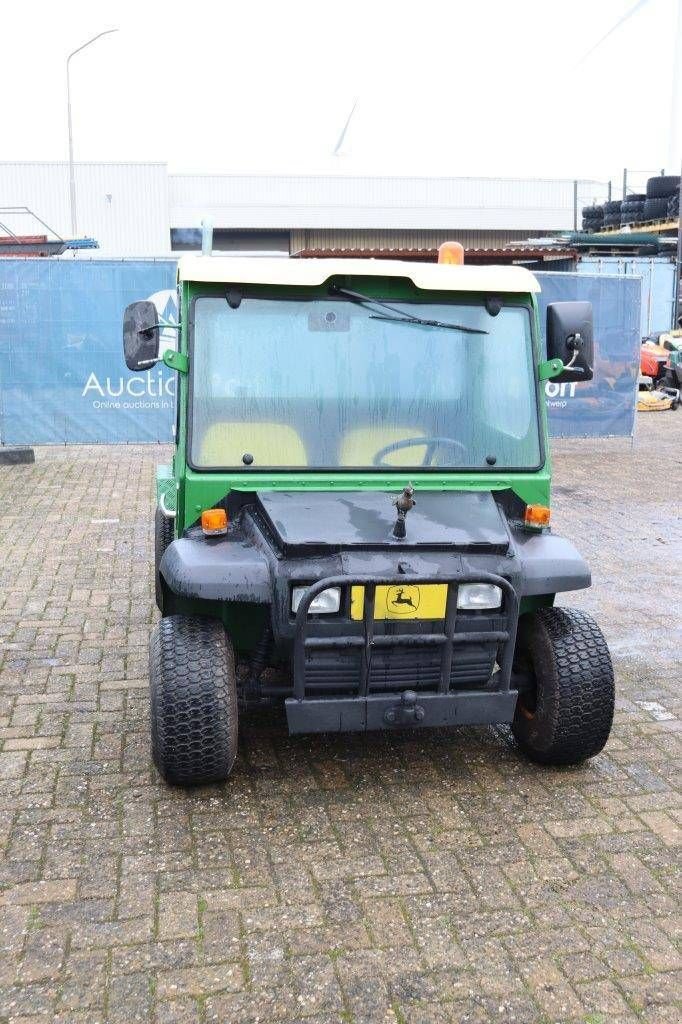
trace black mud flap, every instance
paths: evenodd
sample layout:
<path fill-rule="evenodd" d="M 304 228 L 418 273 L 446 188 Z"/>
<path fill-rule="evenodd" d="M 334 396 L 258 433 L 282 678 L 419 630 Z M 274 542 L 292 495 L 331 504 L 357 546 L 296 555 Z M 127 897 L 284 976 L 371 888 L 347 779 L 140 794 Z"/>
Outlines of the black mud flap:
<path fill-rule="evenodd" d="M 402 728 L 508 723 L 513 719 L 518 694 L 516 690 L 492 692 L 451 692 L 446 694 L 418 693 L 408 690 L 401 693 L 347 697 L 287 698 L 285 703 L 289 733 L 353 732 Z"/>

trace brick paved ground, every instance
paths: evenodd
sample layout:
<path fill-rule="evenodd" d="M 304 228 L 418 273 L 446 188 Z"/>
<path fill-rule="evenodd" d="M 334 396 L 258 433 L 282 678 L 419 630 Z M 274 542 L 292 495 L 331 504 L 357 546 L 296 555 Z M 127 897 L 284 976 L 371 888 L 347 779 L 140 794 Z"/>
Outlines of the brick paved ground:
<path fill-rule="evenodd" d="M 557 454 L 555 522 L 592 560 L 596 587 L 575 601 L 599 614 L 614 649 L 618 687 L 618 719 L 606 753 L 579 770 L 544 771 L 519 757 L 504 730 L 469 729 L 447 734 L 289 739 L 278 716 L 246 721 L 241 757 L 229 785 L 188 794 L 163 787 L 149 763 L 146 646 L 153 618 L 150 517 L 153 467 L 160 454 L 155 448 L 41 449 L 35 466 L 0 469 L 0 844 L 0 1022 L 101 1022 L 410 1022 L 555 1022 L 667 1024 L 680 1019 L 679 790 L 680 614 L 682 412 L 641 417 L 636 449 L 617 443 L 563 443 Z"/>

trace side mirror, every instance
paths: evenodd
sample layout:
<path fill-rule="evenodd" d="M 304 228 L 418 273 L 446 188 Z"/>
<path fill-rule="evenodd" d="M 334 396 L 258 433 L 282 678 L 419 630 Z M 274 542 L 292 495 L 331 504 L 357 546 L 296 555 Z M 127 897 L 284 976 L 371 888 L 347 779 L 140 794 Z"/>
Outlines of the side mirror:
<path fill-rule="evenodd" d="M 563 301 L 549 304 L 547 308 L 547 359 L 561 359 L 565 367 L 561 374 L 552 379 L 558 383 L 587 382 L 593 378 L 594 355 L 592 303 L 585 301 Z"/>
<path fill-rule="evenodd" d="M 129 370 L 138 371 L 145 370 L 156 363 L 159 358 L 159 329 L 157 311 L 153 303 L 147 300 L 142 300 L 128 305 L 125 311 L 123 321 L 123 342 L 125 362 Z"/>

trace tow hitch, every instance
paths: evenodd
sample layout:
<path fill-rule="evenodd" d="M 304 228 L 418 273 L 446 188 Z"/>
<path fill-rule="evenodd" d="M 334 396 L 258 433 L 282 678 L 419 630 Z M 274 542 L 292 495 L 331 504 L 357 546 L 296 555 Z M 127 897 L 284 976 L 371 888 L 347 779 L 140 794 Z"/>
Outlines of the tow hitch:
<path fill-rule="evenodd" d="M 394 706 L 387 709 L 384 713 L 384 721 L 390 725 L 398 725 L 407 726 L 419 724 L 425 719 L 425 710 L 423 706 L 417 703 L 417 695 L 415 691 L 411 690 L 407 690 L 402 693 L 400 701 Z"/>

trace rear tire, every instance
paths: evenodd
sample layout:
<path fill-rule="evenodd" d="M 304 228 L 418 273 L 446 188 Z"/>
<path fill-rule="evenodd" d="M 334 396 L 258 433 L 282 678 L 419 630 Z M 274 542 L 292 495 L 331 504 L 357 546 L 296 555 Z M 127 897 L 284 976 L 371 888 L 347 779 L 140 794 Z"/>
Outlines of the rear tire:
<path fill-rule="evenodd" d="M 608 647 L 600 629 L 592 617 L 585 612 L 549 606 L 520 619 L 516 661 L 518 670 L 530 672 L 534 688 L 519 695 L 512 731 L 521 749 L 533 760 L 543 764 L 558 765 L 577 764 L 599 753 L 607 742 L 613 719 L 615 695 L 613 670 Z"/>
<path fill-rule="evenodd" d="M 222 782 L 230 775 L 237 754 L 238 722 L 236 678 L 233 649 L 222 624 L 216 620 L 185 616 L 170 616 L 160 620 L 152 633 L 150 647 L 151 740 L 153 760 L 163 778 L 171 784 L 186 786 Z"/>
<path fill-rule="evenodd" d="M 157 606 L 162 613 L 163 592 L 160 577 L 160 564 L 162 556 L 166 549 L 173 540 L 174 534 L 174 520 L 164 514 L 158 505 L 155 512 L 155 529 L 154 544 L 155 566 L 155 596 Z"/>

